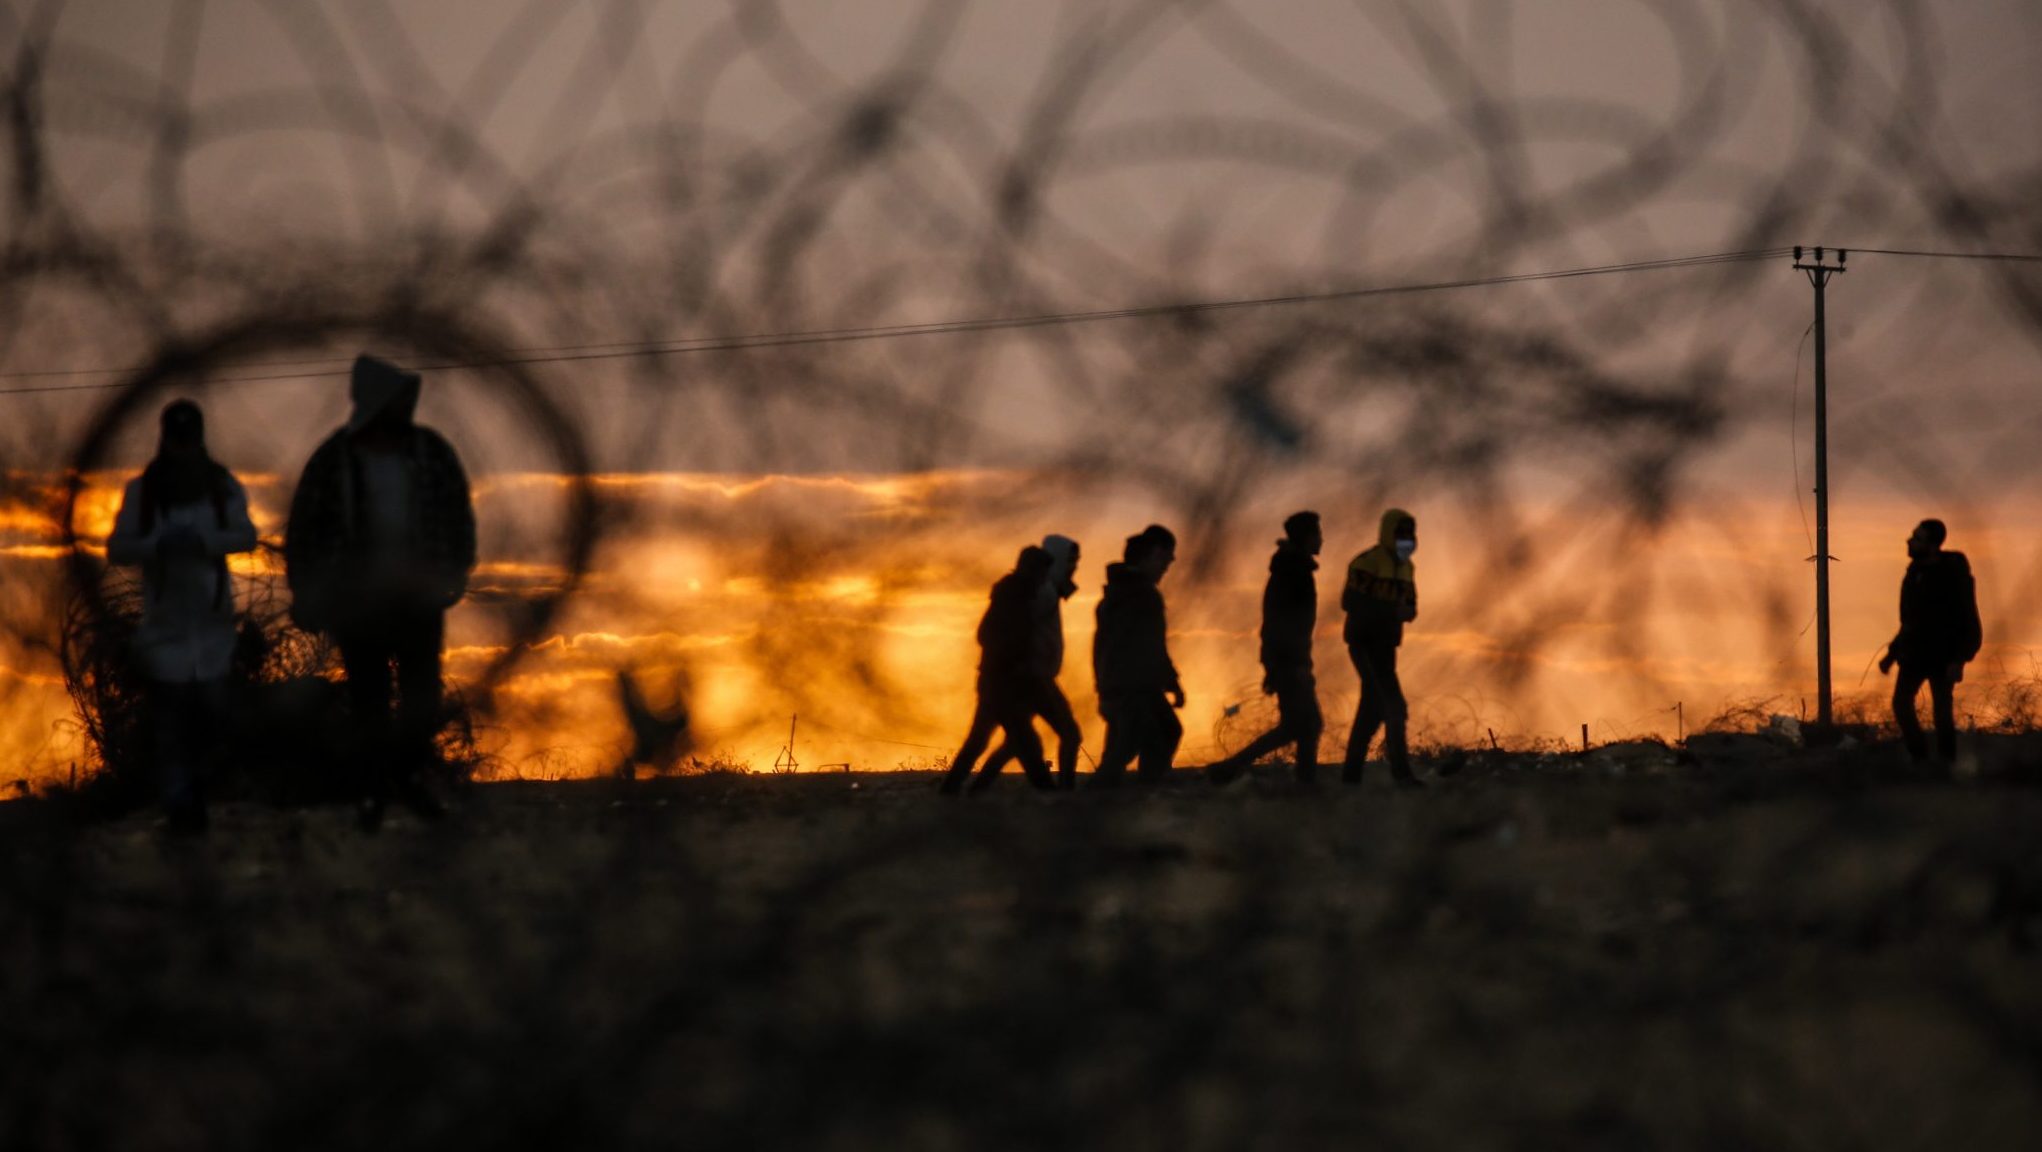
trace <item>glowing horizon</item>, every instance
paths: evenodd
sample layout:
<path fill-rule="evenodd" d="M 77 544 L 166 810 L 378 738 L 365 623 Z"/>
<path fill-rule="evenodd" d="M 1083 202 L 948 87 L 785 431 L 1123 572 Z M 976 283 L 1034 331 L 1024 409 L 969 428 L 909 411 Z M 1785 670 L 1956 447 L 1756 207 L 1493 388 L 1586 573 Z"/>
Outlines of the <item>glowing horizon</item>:
<path fill-rule="evenodd" d="M 612 768 L 624 744 L 613 679 L 623 669 L 646 681 L 657 701 L 685 702 L 693 715 L 697 757 L 768 767 L 783 748 L 790 717 L 800 715 L 795 754 L 804 766 L 925 767 L 951 752 L 969 717 L 976 651 L 972 637 L 987 587 L 1020 545 L 1055 530 L 1086 544 L 1078 594 L 1066 607 L 1066 687 L 1096 755 L 1100 734 L 1089 674 L 1091 621 L 1104 566 L 1141 519 L 1030 513 L 964 528 L 978 490 L 1011 487 L 1021 476 L 977 469 L 887 476 L 651 473 L 602 477 L 601 484 L 649 502 L 644 523 L 605 542 L 566 614 L 500 685 L 485 740 L 503 778 L 593 775 Z M 1714 574 L 1644 618 L 1557 616 L 1528 625 L 1509 595 L 1498 597 L 1461 513 L 1415 501 L 1425 527 L 1419 561 L 1423 613 L 1409 634 L 1404 657 L 1418 741 L 1575 744 L 1585 722 L 1596 740 L 1675 734 L 1678 700 L 1690 731 L 1728 708 L 1769 697 L 1791 715 L 1812 692 L 1812 638 L 1774 635 L 1765 614 L 1774 597 L 1805 603 L 1794 514 L 1748 515 L 1742 545 L 1709 524 L 1676 520 L 1658 530 L 1649 557 L 1627 557 L 1676 592 L 1704 566 Z M 1230 545 L 1223 565 L 1203 578 L 1176 572 L 1166 581 L 1174 649 L 1190 695 L 1184 763 L 1196 763 L 1242 741 L 1266 715 L 1255 657 L 1262 566 L 1276 527 Z M 1854 505 L 1834 522 L 1835 549 L 1852 561 L 1836 582 L 1838 693 L 1853 708 L 1882 697 L 1882 681 L 1856 677 L 1857 662 L 1891 634 L 1902 536 L 1919 509 Z M 60 779 L 81 756 L 54 657 L 18 647 L 0 661 L 0 672 L 17 685 L 0 728 L 1 783 Z M 2024 534 L 1956 522 L 1952 539 L 1978 567 L 1989 638 L 1972 687 L 2034 674 L 2022 655 L 2042 646 L 2035 620 L 2003 610 L 2015 594 L 1998 576 L 2025 571 L 2034 554 Z M 1347 555 L 1372 540 L 1361 517 L 1328 514 L 1317 657 L 1332 749 L 1342 742 L 1356 686 L 1338 639 L 1338 575 Z M 0 564 L 54 570 L 63 548 L 25 554 L 11 541 L 62 538 L 51 507 L 16 501 L 0 511 Z M 565 579 L 557 564 L 532 555 L 485 555 L 472 584 L 485 595 L 515 596 Z M 772 557 L 774 538 L 863 516 L 884 519 L 883 529 L 791 568 Z M 446 674 L 457 689 L 504 650 L 472 609 L 451 615 Z M 281 489 L 271 480 L 250 485 L 267 548 L 233 567 L 239 576 L 274 578 Z M 476 484 L 484 526 L 563 478 L 512 474 Z M 80 505 L 81 545 L 97 555 L 123 478 L 111 473 L 89 481 Z M 1605 560 L 1593 549 L 1525 572 L 1525 581 L 1562 586 L 1591 582 Z M 760 507 L 792 492 L 829 495 L 824 505 L 798 501 L 764 517 Z M 695 516 L 696 530 L 658 528 L 662 516 Z M 933 533 L 903 536 L 912 521 L 941 526 Z M 915 552 L 912 564 L 885 562 L 899 548 Z M 52 502 L 62 487 L 50 476 L 40 488 Z M 701 519 L 706 506 L 722 506 L 725 520 Z"/>

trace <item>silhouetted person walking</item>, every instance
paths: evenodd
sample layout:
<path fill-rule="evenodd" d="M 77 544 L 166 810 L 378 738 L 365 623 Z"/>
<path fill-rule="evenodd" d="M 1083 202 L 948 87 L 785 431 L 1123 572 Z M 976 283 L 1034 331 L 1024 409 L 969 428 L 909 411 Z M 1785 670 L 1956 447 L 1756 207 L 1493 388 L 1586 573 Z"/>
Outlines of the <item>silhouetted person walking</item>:
<path fill-rule="evenodd" d="M 352 366 L 352 418 L 315 451 L 298 482 L 287 528 L 286 560 L 295 620 L 308 631 L 328 631 L 339 645 L 360 739 L 364 778 L 358 816 L 366 829 L 379 827 L 386 800 L 394 791 L 423 816 L 437 818 L 443 810 L 421 780 L 441 721 L 443 614 L 463 597 L 476 557 L 476 527 L 467 479 L 455 450 L 438 433 L 413 423 L 422 379 L 387 362 L 363 355 Z M 397 705 L 392 719 L 393 665 Z"/>
<path fill-rule="evenodd" d="M 1180 678 L 1168 651 L 1165 603 L 1158 584 L 1175 560 L 1175 536 L 1165 528 L 1153 524 L 1126 542 L 1123 562 L 1107 567 L 1105 589 L 1097 609 L 1093 659 L 1101 713 L 1106 722 L 1105 743 L 1097 770 L 1097 783 L 1109 786 L 1122 782 L 1128 763 L 1139 760 L 1139 776 L 1145 783 L 1167 780 L 1184 729 L 1174 712 L 1186 704 Z"/>
<path fill-rule="evenodd" d="M 226 556 L 255 549 L 258 540 L 241 483 L 208 455 L 201 409 L 191 401 L 178 399 L 161 411 L 158 451 L 141 476 L 127 484 L 108 544 L 109 562 L 143 568 L 142 611 L 132 644 L 136 668 L 144 679 L 154 762 L 171 832 L 203 833 L 207 823 L 200 759 L 216 743 L 228 712 L 225 699 L 237 636 L 237 617 Z"/>
<path fill-rule="evenodd" d="M 1047 722 L 1058 739 L 1058 788 L 1073 789 L 1082 734 L 1068 700 L 1057 682 L 1064 658 L 1065 648 L 1061 604 L 1076 592 L 1075 572 L 1080 553 L 1077 541 L 1055 534 L 1046 536 L 1039 547 L 1049 556 L 1049 566 L 1035 601 L 1031 671 L 1022 690 L 1022 702 L 1032 722 L 1038 717 Z M 981 786 L 997 776 L 1007 762 L 1020 757 L 1021 751 L 1010 739 L 997 748 L 980 772 Z"/>
<path fill-rule="evenodd" d="M 1378 543 L 1355 557 L 1349 566 L 1340 604 L 1347 614 L 1343 635 L 1361 682 L 1361 696 L 1352 728 L 1342 773 L 1344 783 L 1358 784 L 1378 728 L 1385 730 L 1386 755 L 1396 784 L 1401 788 L 1423 787 L 1410 768 L 1407 745 L 1408 708 L 1395 664 L 1405 625 L 1417 615 L 1415 570 L 1410 558 L 1417 548 L 1415 517 L 1394 507 L 1382 515 Z"/>
<path fill-rule="evenodd" d="M 1208 767 L 1208 775 L 1216 784 L 1230 781 L 1263 756 L 1289 745 L 1296 744 L 1295 778 L 1306 785 L 1316 780 L 1317 752 L 1324 719 L 1317 700 L 1313 660 L 1313 636 L 1317 620 L 1316 558 L 1323 546 L 1321 523 L 1315 511 L 1296 512 L 1284 522 L 1285 538 L 1276 543 L 1262 604 L 1260 659 L 1265 672 L 1263 690 L 1278 697 L 1279 723 L 1235 754 Z"/>
<path fill-rule="evenodd" d="M 1916 709 L 1916 697 L 1925 683 L 1930 687 L 1938 753 L 1945 765 L 1954 764 L 1956 753 L 1954 686 L 1963 679 L 1963 666 L 1975 658 L 1982 644 L 1982 629 L 1976 601 L 1974 577 L 1964 554 L 1943 549 L 1948 529 L 1939 519 L 1922 520 L 1907 541 L 1910 563 L 1903 580 L 1900 601 L 1900 629 L 1878 664 L 1883 675 L 1899 665 L 1892 707 L 1910 755 L 1917 763 L 1928 759 L 1928 748 Z"/>
<path fill-rule="evenodd" d="M 1036 608 L 1038 594 L 1051 566 L 1051 556 L 1032 544 L 1021 551 L 1013 570 L 995 582 L 976 634 L 982 651 L 977 680 L 977 702 L 969 732 L 939 789 L 946 794 L 956 794 L 971 776 L 979 756 L 984 752 L 995 729 L 1004 730 L 1008 759 L 1019 759 L 1030 782 L 1043 790 L 1054 786 L 1029 712 L 1028 685 L 1035 672 Z M 997 756 L 988 764 L 994 776 L 1005 761 Z"/>

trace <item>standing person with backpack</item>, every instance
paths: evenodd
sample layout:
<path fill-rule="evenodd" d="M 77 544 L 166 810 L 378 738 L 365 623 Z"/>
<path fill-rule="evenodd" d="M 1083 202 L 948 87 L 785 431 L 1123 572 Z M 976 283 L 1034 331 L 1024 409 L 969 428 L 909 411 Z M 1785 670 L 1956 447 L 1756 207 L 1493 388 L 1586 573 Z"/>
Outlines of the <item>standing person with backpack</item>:
<path fill-rule="evenodd" d="M 428 820 L 445 814 L 420 775 L 432 759 L 441 716 L 444 614 L 463 597 L 476 559 L 476 525 L 468 481 L 456 451 L 439 433 L 413 422 L 422 378 L 385 361 L 364 354 L 354 362 L 351 381 L 352 416 L 310 457 L 293 495 L 285 551 L 293 617 L 304 630 L 330 633 L 340 648 L 365 774 L 357 815 L 365 831 L 380 827 L 386 800 L 394 792 Z M 393 721 L 393 678 L 397 702 Z"/>
<path fill-rule="evenodd" d="M 1408 707 L 1395 663 L 1405 627 L 1418 615 L 1415 571 L 1411 558 L 1417 547 L 1415 517 L 1394 507 L 1382 513 L 1377 544 L 1357 555 L 1349 566 L 1340 602 L 1347 615 L 1343 635 L 1361 682 L 1361 693 L 1341 775 L 1345 784 L 1360 784 L 1370 745 L 1379 729 L 1385 730 L 1386 755 L 1395 784 L 1400 789 L 1423 788 L 1410 767 L 1407 744 Z"/>
<path fill-rule="evenodd" d="M 180 834 L 201 834 L 208 824 L 200 763 L 207 748 L 217 743 L 226 715 L 227 686 L 237 638 L 237 616 L 226 556 L 252 551 L 258 543 L 243 485 L 207 452 L 202 409 L 189 400 L 177 400 L 162 410 L 158 452 L 139 477 L 127 484 L 107 547 L 109 563 L 143 569 L 141 616 L 133 638 L 135 666 L 143 678 L 153 754 L 170 831 Z"/>
<path fill-rule="evenodd" d="M 1316 512 L 1302 511 L 1284 521 L 1285 534 L 1271 558 L 1262 607 L 1260 658 L 1265 672 L 1263 690 L 1278 697 L 1279 720 L 1276 726 L 1230 757 L 1209 766 L 1206 774 L 1216 784 L 1227 784 L 1263 756 L 1293 743 L 1296 747 L 1295 778 L 1301 786 L 1315 783 L 1318 745 L 1325 723 L 1317 700 L 1313 661 L 1313 638 L 1317 619 L 1316 558 L 1324 545 L 1320 520 Z"/>
<path fill-rule="evenodd" d="M 1900 601 L 1900 628 L 1878 664 L 1882 675 L 1899 668 L 1893 698 L 1893 712 L 1911 758 L 1918 764 L 1928 759 L 1929 748 L 1918 716 L 1916 699 L 1924 683 L 1930 688 L 1938 756 L 1947 769 L 1956 759 L 1955 685 L 1962 681 L 1964 665 L 1975 658 L 1982 645 L 1982 630 L 1972 572 L 1965 554 L 1943 549 L 1948 530 L 1940 519 L 1922 520 L 1906 542 L 1910 562 L 1903 580 Z"/>

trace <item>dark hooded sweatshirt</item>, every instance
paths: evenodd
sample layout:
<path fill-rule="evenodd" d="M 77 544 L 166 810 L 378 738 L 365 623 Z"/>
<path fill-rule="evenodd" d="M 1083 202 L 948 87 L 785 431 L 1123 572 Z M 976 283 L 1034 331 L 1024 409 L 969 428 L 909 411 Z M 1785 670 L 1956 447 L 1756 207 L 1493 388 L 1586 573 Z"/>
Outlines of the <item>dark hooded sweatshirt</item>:
<path fill-rule="evenodd" d="M 1114 563 L 1107 567 L 1105 589 L 1097 609 L 1093 661 L 1098 694 L 1103 699 L 1168 693 L 1180 689 L 1179 677 L 1168 650 L 1164 599 L 1153 580 L 1127 563 Z"/>
<path fill-rule="evenodd" d="M 461 598 L 477 558 L 476 526 L 467 478 L 454 448 L 436 432 L 411 422 L 418 398 L 417 377 L 411 377 L 378 406 L 374 419 L 402 424 L 401 451 L 408 464 L 410 510 L 403 554 L 416 576 L 416 591 L 406 604 L 360 604 L 373 558 L 363 454 L 351 425 L 336 432 L 317 448 L 305 467 L 293 496 L 285 542 L 286 576 L 293 595 L 293 616 L 303 628 L 319 630 L 347 624 L 351 617 L 393 609 L 446 610 Z"/>
<path fill-rule="evenodd" d="M 1415 520 L 1403 510 L 1389 509 L 1380 520 L 1378 544 L 1357 555 L 1350 564 L 1340 602 L 1347 615 L 1343 636 L 1349 646 L 1400 646 L 1405 621 L 1416 616 L 1417 600 L 1414 565 L 1408 560 L 1399 559 L 1396 548 L 1397 532 Z"/>
<path fill-rule="evenodd" d="M 1959 552 L 1943 551 L 1911 561 L 1903 581 L 1900 602 L 1901 629 L 1891 644 L 1890 652 L 1902 665 L 1938 670 L 1952 663 L 1967 663 L 1976 657 L 1982 642 L 1982 629 L 1975 596 L 1975 584 L 1966 556 Z"/>
<path fill-rule="evenodd" d="M 1309 671 L 1312 666 L 1312 643 L 1317 619 L 1316 560 L 1287 539 L 1279 541 L 1269 565 L 1269 576 L 1263 596 L 1260 659 L 1268 673 L 1298 669 Z"/>
<path fill-rule="evenodd" d="M 1036 627 L 1036 603 L 1043 582 L 1040 573 L 1018 571 L 1007 574 L 993 584 L 988 608 L 978 627 L 977 638 L 982 650 L 979 672 L 981 682 L 998 685 L 1017 685 L 1034 671 L 1037 644 Z"/>

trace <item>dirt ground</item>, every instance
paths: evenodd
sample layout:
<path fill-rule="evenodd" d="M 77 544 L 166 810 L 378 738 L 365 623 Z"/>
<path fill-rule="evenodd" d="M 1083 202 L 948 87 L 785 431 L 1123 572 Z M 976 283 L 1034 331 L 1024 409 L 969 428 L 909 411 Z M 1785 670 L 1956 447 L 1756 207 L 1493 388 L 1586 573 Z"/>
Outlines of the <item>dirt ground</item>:
<path fill-rule="evenodd" d="M 1577 756 L 1472 756 L 1422 794 L 1392 793 L 1384 780 L 1299 793 L 1272 771 L 1221 791 L 1188 774 L 1165 788 L 1036 796 L 1015 778 L 969 801 L 938 799 L 932 775 L 707 776 L 653 781 L 478 785 L 440 827 L 396 813 L 379 836 L 359 834 L 344 810 L 221 805 L 206 842 L 170 842 L 149 816 L 80 827 L 48 800 L 0 804 L 0 1145 L 10 1149 L 703 1148 L 2042 1148 L 2042 796 L 2031 742 L 1992 747 L 1977 778 L 1951 783 L 1896 773 L 1892 748 L 1793 753 L 1750 737 L 1722 737 L 1677 756 L 1646 745 Z"/>

